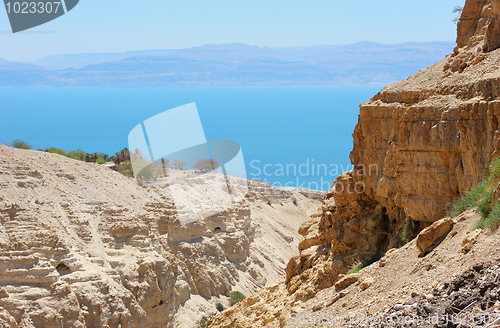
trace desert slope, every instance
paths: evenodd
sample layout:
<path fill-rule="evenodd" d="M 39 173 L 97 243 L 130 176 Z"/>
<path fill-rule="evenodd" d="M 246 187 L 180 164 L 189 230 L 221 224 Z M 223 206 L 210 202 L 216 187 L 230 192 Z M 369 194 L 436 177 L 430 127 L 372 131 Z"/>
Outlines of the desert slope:
<path fill-rule="evenodd" d="M 405 316 L 420 316 L 426 319 L 436 314 L 431 311 L 440 307 L 450 311 L 449 317 L 470 305 L 468 313 L 479 314 L 488 308 L 499 318 L 498 307 L 492 306 L 500 304 L 500 295 L 492 293 L 496 285 L 480 286 L 481 278 L 474 287 L 482 290 L 482 296 L 477 290 L 477 296 L 472 292 L 457 292 L 442 290 L 479 263 L 493 261 L 498 264 L 500 260 L 500 231 L 477 230 L 473 232 L 469 230 L 480 218 L 479 214 L 472 209 L 453 219 L 454 224 L 451 230 L 424 257 L 419 252 L 416 239 L 399 248 L 388 251 L 382 259 L 354 274 L 350 274 L 330 288 L 323 289 L 310 299 L 296 299 L 293 294 L 288 296 L 285 283 L 261 290 L 233 308 L 229 309 L 214 317 L 209 322 L 209 327 L 304 327 L 330 327 L 334 328 L 353 327 L 396 327 L 450 327 L 446 325 L 437 326 L 420 324 L 396 325 L 384 324 L 374 325 L 369 316 L 381 319 L 393 316 L 394 322 Z M 490 305 L 485 308 L 479 307 L 485 300 Z M 441 311 L 439 315 L 442 322 L 445 318 Z M 278 310 L 289 307 L 287 311 L 278 312 Z M 498 275 L 492 279 L 498 284 Z M 489 297 L 483 297 L 487 289 Z M 452 304 L 455 308 L 450 308 L 447 301 Z M 465 327 L 476 327 L 470 324 Z M 494 269 L 498 271 L 498 265 Z"/>
<path fill-rule="evenodd" d="M 287 261 L 294 253 L 300 239 L 296 232 L 299 224 L 320 205 L 322 193 L 307 190 L 271 188 L 263 183 L 250 182 L 248 194 L 244 201 L 215 216 L 187 225 L 180 224 L 167 191 L 161 188 L 142 188 L 130 179 L 102 166 L 76 161 L 58 155 L 36 151 L 14 149 L 0 144 L 0 326 L 12 327 L 193 327 L 201 317 L 215 312 L 215 301 L 226 299 L 220 295 L 232 290 L 238 290 L 248 295 L 267 285 L 276 283 L 282 279 Z"/>

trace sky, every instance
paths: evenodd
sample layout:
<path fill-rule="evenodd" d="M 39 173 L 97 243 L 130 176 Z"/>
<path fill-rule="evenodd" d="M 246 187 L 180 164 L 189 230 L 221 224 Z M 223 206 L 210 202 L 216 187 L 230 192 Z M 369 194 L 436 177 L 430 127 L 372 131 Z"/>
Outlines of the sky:
<path fill-rule="evenodd" d="M 0 58 L 19 61 L 31 61 L 54 54 L 118 52 L 137 50 L 172 49 L 187 48 L 206 44 L 243 43 L 259 46 L 279 47 L 344 44 L 365 41 L 389 43 L 440 41 L 454 41 L 456 37 L 456 26 L 452 21 L 456 15 L 451 12 L 455 6 L 463 6 L 465 0 L 421 0 L 417 1 L 397 0 L 360 0 L 356 1 L 324 0 L 156 0 L 141 1 L 120 0 L 82 0 L 72 11 L 48 23 L 23 32 L 12 33 L 5 9 L 0 7 Z"/>

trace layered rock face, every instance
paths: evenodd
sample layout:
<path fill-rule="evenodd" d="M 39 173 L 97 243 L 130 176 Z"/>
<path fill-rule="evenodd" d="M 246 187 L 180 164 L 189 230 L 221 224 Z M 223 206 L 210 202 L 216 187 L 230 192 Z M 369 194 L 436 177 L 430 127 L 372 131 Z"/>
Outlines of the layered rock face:
<path fill-rule="evenodd" d="M 342 274 L 370 256 L 375 259 L 386 251 L 402 244 L 401 236 L 404 229 L 410 237 L 443 217 L 451 201 L 471 188 L 487 171 L 492 158 L 497 155 L 500 148 L 499 120 L 500 116 L 500 2 L 496 0 L 467 0 L 458 26 L 457 47 L 446 58 L 400 82 L 387 86 L 372 98 L 361 104 L 358 122 L 353 135 L 354 146 L 350 156 L 354 169 L 339 176 L 324 199 L 322 207 L 303 224 L 299 231 L 305 238 L 299 245 L 299 254 L 292 258 L 287 267 L 286 282 L 276 287 L 276 292 L 264 291 L 256 295 L 252 307 L 267 314 L 265 303 L 273 303 L 275 310 L 269 322 L 275 320 L 282 326 L 287 322 L 291 307 L 297 300 L 307 300 L 323 289 L 333 286 Z M 243 308 L 212 318 L 210 327 L 227 327 L 226 323 L 239 316 L 238 310 L 248 315 L 250 308 Z M 245 323 L 239 322 L 241 327 L 247 327 Z"/>
<path fill-rule="evenodd" d="M 353 135 L 354 146 L 350 156 L 354 169 L 338 177 L 325 199 L 322 209 L 299 230 L 305 237 L 300 255 L 293 258 L 288 265 L 287 278 L 289 293 L 295 290 L 294 281 L 320 281 L 320 275 L 328 276 L 330 286 L 339 274 L 351 267 L 353 258 L 364 259 L 368 253 L 381 253 L 400 244 L 400 235 L 405 224 L 410 224 L 415 233 L 444 216 L 451 201 L 468 190 L 486 174 L 491 158 L 496 155 L 500 146 L 499 120 L 500 116 L 500 54 L 500 32 L 496 29 L 500 10 L 497 1 L 467 0 L 458 27 L 457 47 L 452 55 L 404 80 L 386 87 L 372 98 L 361 104 L 358 122 Z M 317 269 L 329 262 L 328 275 Z M 316 252 L 307 248 L 316 247 Z"/>
<path fill-rule="evenodd" d="M 249 192 L 244 200 L 223 212 L 200 221 L 182 225 L 177 217 L 175 208 L 165 188 L 142 188 L 132 180 L 102 166 L 72 160 L 58 155 L 34 151 L 19 150 L 0 145 L 0 327 L 194 327 L 202 316 L 215 312 L 215 302 L 221 294 L 237 289 L 248 295 L 267 285 L 278 283 L 284 274 L 286 263 L 293 254 L 300 241 L 296 231 L 301 222 L 320 205 L 321 193 L 305 190 L 272 188 L 262 183 L 250 182 Z"/>
<path fill-rule="evenodd" d="M 407 79 L 384 88 L 381 92 L 360 106 L 359 121 L 354 133 L 354 147 L 350 155 L 353 165 L 367 165 L 371 167 L 358 180 L 366 186 L 366 194 L 386 208 L 390 218 L 397 218 L 404 214 L 417 221 L 431 223 L 442 217 L 450 201 L 468 189 L 483 176 L 494 152 L 498 149 L 500 104 L 497 98 L 500 94 L 499 63 L 500 31 L 498 29 L 500 9 L 498 1 L 466 1 L 458 27 L 457 46 L 453 54 L 425 70 L 421 71 Z"/>

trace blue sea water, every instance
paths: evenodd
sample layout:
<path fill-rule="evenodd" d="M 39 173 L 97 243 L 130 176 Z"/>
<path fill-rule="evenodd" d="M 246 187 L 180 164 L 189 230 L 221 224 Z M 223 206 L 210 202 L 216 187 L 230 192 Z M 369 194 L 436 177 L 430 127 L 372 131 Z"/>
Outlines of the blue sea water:
<path fill-rule="evenodd" d="M 379 90 L 374 88 L 0 88 L 0 143 L 7 144 L 16 139 L 22 139 L 38 150 L 51 146 L 68 150 L 80 148 L 88 152 L 104 152 L 112 154 L 127 146 L 128 134 L 133 127 L 150 117 L 169 109 L 192 102 L 196 102 L 207 140 L 223 139 L 237 141 L 241 146 L 247 169 L 248 177 L 266 181 L 272 184 L 328 190 L 337 175 L 350 168 L 349 153 L 352 148 L 352 133 L 356 124 L 360 103 L 374 95 Z"/>

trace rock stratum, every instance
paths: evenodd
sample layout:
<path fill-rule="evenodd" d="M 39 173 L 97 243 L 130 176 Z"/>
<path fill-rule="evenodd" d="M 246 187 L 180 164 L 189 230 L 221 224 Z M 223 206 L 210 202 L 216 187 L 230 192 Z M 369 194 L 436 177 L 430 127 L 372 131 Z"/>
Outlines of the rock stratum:
<path fill-rule="evenodd" d="M 356 283 L 345 279 L 344 274 L 365 259 L 373 261 L 403 245 L 402 235 L 413 237 L 423 230 L 419 238 L 403 247 L 413 247 L 418 254 L 410 265 L 421 265 L 419 259 L 437 239 L 450 235 L 454 228 L 452 219 L 434 223 L 444 217 L 451 201 L 467 191 L 484 176 L 492 159 L 497 156 L 500 148 L 500 0 L 467 0 L 457 27 L 457 46 L 452 53 L 433 65 L 399 82 L 389 85 L 361 105 L 358 121 L 353 136 L 354 145 L 350 157 L 354 169 L 339 176 L 325 196 L 321 208 L 298 229 L 304 240 L 299 243 L 299 253 L 288 262 L 285 281 L 275 286 L 265 289 L 233 308 L 209 319 L 208 327 L 290 327 L 290 314 L 295 312 L 300 301 L 317 305 L 310 313 L 329 307 L 340 313 L 347 313 L 346 309 L 368 309 L 368 303 L 379 302 L 377 312 L 390 303 L 391 298 L 383 298 L 391 293 L 399 293 L 402 289 L 387 283 L 385 289 L 379 289 L 380 295 L 369 294 L 367 299 L 360 301 L 353 296 L 350 303 L 346 301 L 338 302 L 344 295 L 336 292 L 336 284 Z M 444 264 L 460 270 L 465 260 L 452 257 L 429 264 L 431 269 Z M 396 264 L 391 268 L 405 275 L 406 269 L 402 260 L 400 269 Z M 450 278 L 448 273 L 435 277 L 435 282 Z M 406 297 L 417 290 L 408 286 Z M 372 285 L 370 281 L 362 285 L 361 291 Z M 386 272 L 382 279 L 388 280 L 392 272 Z M 481 256 L 488 257 L 492 255 L 484 251 Z M 412 273 L 422 274 L 419 269 Z M 392 254 L 402 254 L 399 250 Z"/>
<path fill-rule="evenodd" d="M 237 290 L 249 295 L 266 286 L 273 285 L 282 280 L 287 262 L 295 252 L 301 238 L 296 231 L 305 218 L 316 210 L 321 202 L 322 193 L 301 189 L 285 189 L 273 188 L 263 183 L 250 181 L 248 194 L 243 201 L 221 213 L 189 224 L 180 224 L 174 205 L 166 188 L 145 188 L 118 173 L 100 165 L 87 163 L 40 151 L 20 150 L 0 145 L 0 327 L 196 327 L 201 318 L 213 314 L 218 301 L 227 304 L 226 292 Z"/>

